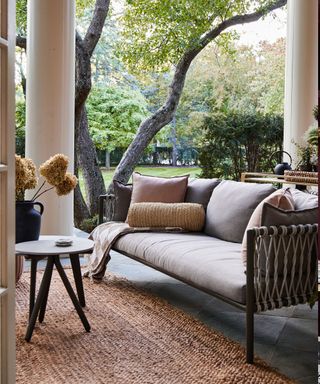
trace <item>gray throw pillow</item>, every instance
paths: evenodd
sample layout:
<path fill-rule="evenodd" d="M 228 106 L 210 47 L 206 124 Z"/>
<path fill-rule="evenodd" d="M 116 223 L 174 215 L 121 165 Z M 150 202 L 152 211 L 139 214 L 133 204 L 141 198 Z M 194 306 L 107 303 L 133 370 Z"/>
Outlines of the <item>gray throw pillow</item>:
<path fill-rule="evenodd" d="M 275 191 L 275 188 L 270 184 L 260 184 L 237 182 L 228 180 L 224 180 L 214 189 L 207 208 L 206 216 L 205 233 L 210 236 L 216 237 L 226 241 L 241 243 L 248 223 L 251 216 L 256 207 L 262 200 Z"/>
<path fill-rule="evenodd" d="M 216 179 L 204 179 L 198 178 L 196 179 L 189 179 L 186 193 L 185 202 L 192 203 L 202 204 L 202 205 L 206 211 L 206 209 L 213 191 L 215 187 L 219 184 L 220 180 Z"/>
<path fill-rule="evenodd" d="M 291 193 L 294 201 L 295 210 L 303 210 L 305 209 L 318 207 L 318 196 L 305 192 L 299 190 L 294 188 L 290 188 Z"/>
<path fill-rule="evenodd" d="M 115 206 L 113 218 L 113 221 L 118 221 L 125 222 L 128 212 L 131 200 L 132 190 L 132 184 L 124 184 L 120 182 L 116 181 L 113 181 L 114 188 L 115 202 Z"/>
<path fill-rule="evenodd" d="M 262 210 L 261 226 L 277 226 L 284 225 L 286 226 L 302 224 L 312 224 L 317 223 L 318 211 L 318 207 L 301 210 L 295 210 L 291 211 L 283 210 L 272 205 L 267 203 L 265 203 Z"/>
<path fill-rule="evenodd" d="M 278 226 L 282 225 L 286 226 L 304 224 L 313 224 L 317 223 L 318 213 L 318 208 L 312 208 L 301 210 L 286 211 L 265 202 L 262 211 L 261 225 L 266 227 L 273 226 Z M 294 251 L 294 248 L 291 241 L 289 245 L 289 238 L 287 238 L 282 242 L 281 242 L 277 251 L 278 259 L 277 266 L 277 274 L 281 276 L 284 272 L 284 266 L 287 265 L 287 274 L 290 275 L 299 273 L 301 262 L 302 264 L 302 272 L 306 273 L 309 264 L 311 272 L 315 273 L 316 261 L 316 252 L 314 248 L 309 257 L 307 248 L 302 248 L 302 242 L 298 243 L 296 248 L 297 256 L 297 260 L 295 264 L 292 263 Z M 265 274 L 268 266 L 269 276 L 275 275 L 275 251 L 274 247 L 270 247 L 270 239 L 266 238 L 265 240 L 266 248 L 262 247 L 261 250 L 259 267 L 263 275 Z M 267 256 L 264 249 L 269 250 L 269 258 L 267 261 Z M 287 257 L 286 263 L 285 261 L 285 257 Z"/>

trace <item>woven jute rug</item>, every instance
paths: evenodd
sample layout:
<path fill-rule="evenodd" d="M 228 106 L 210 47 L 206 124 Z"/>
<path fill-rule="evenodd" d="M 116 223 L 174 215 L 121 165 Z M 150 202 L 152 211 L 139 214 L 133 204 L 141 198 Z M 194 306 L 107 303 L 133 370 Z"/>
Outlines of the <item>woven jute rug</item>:
<path fill-rule="evenodd" d="M 27 343 L 24 339 L 27 324 L 28 310 L 29 276 L 25 272 L 17 286 L 16 298 L 17 302 L 16 316 L 17 324 L 17 383 L 66 384 L 82 383 L 97 384 L 224 384 L 228 383 L 243 384 L 271 384 L 294 383 L 260 361 L 253 365 L 245 364 L 245 351 L 239 344 L 228 339 L 160 299 L 133 286 L 127 281 L 109 274 L 107 281 L 99 284 L 84 280 L 87 307 L 85 311 L 92 328 L 90 333 L 85 332 L 60 279 L 54 271 L 45 320 L 42 324 L 36 326 L 31 342 Z M 38 278 L 42 278 L 42 272 L 38 272 Z"/>

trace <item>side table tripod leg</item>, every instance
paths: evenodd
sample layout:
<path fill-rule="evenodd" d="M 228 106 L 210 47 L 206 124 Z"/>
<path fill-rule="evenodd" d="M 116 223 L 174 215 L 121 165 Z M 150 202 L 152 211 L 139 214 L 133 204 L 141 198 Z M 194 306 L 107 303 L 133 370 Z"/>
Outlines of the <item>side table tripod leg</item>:
<path fill-rule="evenodd" d="M 45 315 L 46 307 L 48 298 L 49 290 L 51 282 L 53 270 L 51 267 L 50 272 L 48 272 L 48 276 L 46 282 L 46 288 L 45 295 L 42 301 L 39 314 L 39 322 L 42 323 L 44 319 Z"/>
<path fill-rule="evenodd" d="M 54 262 L 60 276 L 69 295 L 70 299 L 71 299 L 78 314 L 86 331 L 89 332 L 91 328 L 84 313 L 76 295 L 75 294 L 62 266 L 60 261 L 59 256 L 54 256 Z"/>
<path fill-rule="evenodd" d="M 27 329 L 25 337 L 25 340 L 29 342 L 31 339 L 34 328 L 40 308 L 47 291 L 49 288 L 48 286 L 50 283 L 49 277 L 51 276 L 54 263 L 54 258 L 52 257 L 48 257 L 47 263 L 43 278 L 42 279 L 37 298 L 34 306 L 32 312 Z"/>
<path fill-rule="evenodd" d="M 36 282 L 36 274 L 37 270 L 38 258 L 34 257 L 31 257 L 31 265 L 30 282 L 30 286 L 29 305 L 29 319 L 30 319 L 33 309 L 35 300 Z"/>
<path fill-rule="evenodd" d="M 80 305 L 85 308 L 85 298 L 83 286 L 81 271 L 80 263 L 78 254 L 72 254 L 74 255 L 70 255 L 70 259 L 72 267 L 75 283 L 78 296 Z"/>

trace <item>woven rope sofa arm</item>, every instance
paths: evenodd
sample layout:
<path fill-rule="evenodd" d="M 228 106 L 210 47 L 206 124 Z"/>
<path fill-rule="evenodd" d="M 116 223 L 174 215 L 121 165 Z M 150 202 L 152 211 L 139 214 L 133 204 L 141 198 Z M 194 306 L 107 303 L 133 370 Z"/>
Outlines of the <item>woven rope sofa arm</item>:
<path fill-rule="evenodd" d="M 317 236 L 318 224 L 308 225 L 277 226 L 254 228 L 247 231 L 248 241 L 247 272 L 247 302 L 253 302 L 254 310 L 258 312 L 281 307 L 286 306 L 296 305 L 300 303 L 306 303 L 314 293 L 317 288 L 317 263 L 318 245 Z"/>
<path fill-rule="evenodd" d="M 99 195 L 99 222 L 97 223 L 101 224 L 104 222 L 112 221 L 114 216 L 115 200 L 115 195 L 113 194 L 107 194 L 103 195 Z"/>

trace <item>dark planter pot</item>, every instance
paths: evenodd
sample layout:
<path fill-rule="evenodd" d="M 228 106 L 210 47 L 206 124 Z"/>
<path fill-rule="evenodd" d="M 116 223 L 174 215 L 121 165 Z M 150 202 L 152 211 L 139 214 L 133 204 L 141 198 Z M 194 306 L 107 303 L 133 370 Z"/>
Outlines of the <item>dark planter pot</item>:
<path fill-rule="evenodd" d="M 285 170 L 292 170 L 291 166 L 286 162 L 282 162 L 284 163 L 277 164 L 275 168 L 274 169 L 274 173 L 277 175 L 284 175 Z"/>
<path fill-rule="evenodd" d="M 38 240 L 40 235 L 41 220 L 41 216 L 43 212 L 44 208 L 40 202 L 26 201 L 16 201 L 16 243 L 24 242 L 27 241 Z M 36 205 L 40 207 L 40 212 L 33 207 Z"/>

